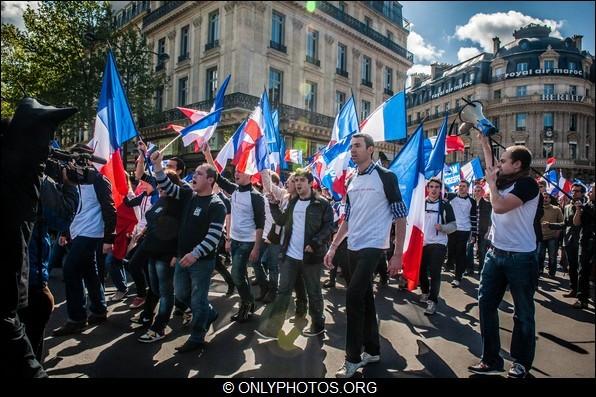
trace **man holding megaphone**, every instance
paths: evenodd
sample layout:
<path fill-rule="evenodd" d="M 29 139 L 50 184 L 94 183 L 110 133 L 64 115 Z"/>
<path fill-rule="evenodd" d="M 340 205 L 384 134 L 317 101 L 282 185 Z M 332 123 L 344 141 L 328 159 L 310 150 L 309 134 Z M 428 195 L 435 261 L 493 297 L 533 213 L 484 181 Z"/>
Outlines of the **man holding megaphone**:
<path fill-rule="evenodd" d="M 514 361 L 508 372 L 508 377 L 517 378 L 525 378 L 532 365 L 535 352 L 535 314 L 533 298 L 538 280 L 538 265 L 535 253 L 537 237 L 535 223 L 540 219 L 541 199 L 537 182 L 530 176 L 531 152 L 524 146 L 517 145 L 506 148 L 497 162 L 493 157 L 489 139 L 490 133 L 484 133 L 482 123 L 472 125 L 482 133 L 477 134 L 482 146 L 486 167 L 486 180 L 490 189 L 490 200 L 493 210 L 491 216 L 492 224 L 489 237 L 493 247 L 487 252 L 481 275 L 479 290 L 479 301 L 480 321 L 483 350 L 481 362 L 469 367 L 470 371 L 479 374 L 496 374 L 502 372 L 504 361 L 500 354 L 498 307 L 508 286 L 514 302 L 514 323 L 510 353 Z M 479 108 L 480 119 L 486 120 Z"/>

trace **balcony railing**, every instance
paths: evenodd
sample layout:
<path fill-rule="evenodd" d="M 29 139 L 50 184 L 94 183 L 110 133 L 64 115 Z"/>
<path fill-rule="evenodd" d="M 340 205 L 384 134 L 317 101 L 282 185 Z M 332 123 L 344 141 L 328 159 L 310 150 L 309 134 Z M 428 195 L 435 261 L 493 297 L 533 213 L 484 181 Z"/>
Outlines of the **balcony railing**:
<path fill-rule="evenodd" d="M 181 55 L 178 57 L 178 61 L 179 63 L 184 61 L 190 59 L 189 54 L 190 53 L 186 53 L 186 54 Z"/>
<path fill-rule="evenodd" d="M 313 64 L 320 67 L 320 60 L 308 55 L 306 55 L 306 62 Z"/>
<path fill-rule="evenodd" d="M 361 82 L 361 84 L 366 86 L 372 88 L 372 82 L 368 80 L 364 79 L 362 79 Z"/>
<path fill-rule="evenodd" d="M 286 46 L 278 42 L 272 40 L 270 41 L 270 45 L 269 47 L 278 51 L 285 53 L 287 53 L 287 49 Z"/>
<path fill-rule="evenodd" d="M 147 26 L 161 18 L 182 5 L 186 3 L 185 1 L 167 1 L 164 5 L 153 11 L 143 18 L 143 29 L 147 28 Z"/>
<path fill-rule="evenodd" d="M 336 68 L 336 74 L 337 74 L 346 78 L 350 77 L 349 76 L 348 72 L 346 70 L 342 69 Z"/>
<path fill-rule="evenodd" d="M 410 29 L 410 22 L 397 13 L 393 13 L 391 8 L 385 10 L 386 4 L 384 3 L 390 3 L 392 2 L 370 1 L 364 1 L 363 4 L 385 16 L 385 17 L 389 19 L 397 25 L 409 31 Z"/>
<path fill-rule="evenodd" d="M 399 45 L 357 19 L 342 11 L 330 3 L 325 1 L 318 2 L 318 9 L 319 9 L 332 17 L 342 22 L 380 44 L 396 53 L 411 62 L 414 62 L 414 55 Z"/>
<path fill-rule="evenodd" d="M 289 120 L 298 120 L 307 122 L 310 124 L 325 128 L 332 128 L 334 121 L 334 117 L 327 116 L 319 113 L 313 112 L 287 105 L 282 104 L 279 106 L 280 112 L 280 119 Z M 224 109 L 240 108 L 251 112 L 258 104 L 261 98 L 242 93 L 234 93 L 224 96 Z M 150 117 L 147 117 L 139 121 L 139 127 L 147 127 L 158 124 L 180 120 L 184 118 L 178 109 L 173 108 Z M 186 106 L 193 109 L 202 110 L 206 111 L 210 109 L 214 100 L 206 100 L 204 101 L 196 102 Z"/>
<path fill-rule="evenodd" d="M 384 94 L 391 96 L 395 95 L 394 94 L 393 90 L 388 88 L 385 88 L 384 90 Z"/>
<path fill-rule="evenodd" d="M 215 48 L 219 47 L 219 40 L 216 40 L 209 42 L 205 44 L 205 51 L 208 51 Z"/>

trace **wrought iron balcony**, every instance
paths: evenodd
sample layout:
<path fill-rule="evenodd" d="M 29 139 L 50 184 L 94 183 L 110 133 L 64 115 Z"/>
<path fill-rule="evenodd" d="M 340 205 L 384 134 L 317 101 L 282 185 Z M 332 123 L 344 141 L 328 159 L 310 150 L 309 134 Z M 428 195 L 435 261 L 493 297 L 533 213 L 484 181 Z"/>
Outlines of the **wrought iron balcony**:
<path fill-rule="evenodd" d="M 208 51 L 215 48 L 219 47 L 219 40 L 215 40 L 205 44 L 205 51 Z"/>
<path fill-rule="evenodd" d="M 183 1 L 166 1 L 164 5 L 160 7 L 153 11 L 143 18 L 143 29 L 147 28 L 150 24 L 156 21 L 169 13 L 187 2 Z"/>
<path fill-rule="evenodd" d="M 270 41 L 270 45 L 269 47 L 278 51 L 285 53 L 287 53 L 287 49 L 286 46 L 278 42 L 272 40 Z"/>
<path fill-rule="evenodd" d="M 395 95 L 394 94 L 393 90 L 388 88 L 385 88 L 384 90 L 384 94 L 391 96 Z"/>
<path fill-rule="evenodd" d="M 325 1 L 318 2 L 318 9 L 319 9 L 337 20 L 342 22 L 380 44 L 396 53 L 411 62 L 414 62 L 414 55 L 399 45 L 357 19 L 342 11 L 330 3 Z"/>
<path fill-rule="evenodd" d="M 350 77 L 349 76 L 348 72 L 346 70 L 342 69 L 336 68 L 336 74 L 337 74 L 346 78 Z"/>
<path fill-rule="evenodd" d="M 361 82 L 362 85 L 372 88 L 372 82 L 368 80 L 364 79 L 362 79 Z"/>
<path fill-rule="evenodd" d="M 320 67 L 320 60 L 308 55 L 306 55 L 306 62 L 313 64 Z"/>
<path fill-rule="evenodd" d="M 178 58 L 178 63 L 182 62 L 186 60 L 190 59 L 189 54 L 190 53 L 185 53 L 187 54 L 180 55 Z"/>

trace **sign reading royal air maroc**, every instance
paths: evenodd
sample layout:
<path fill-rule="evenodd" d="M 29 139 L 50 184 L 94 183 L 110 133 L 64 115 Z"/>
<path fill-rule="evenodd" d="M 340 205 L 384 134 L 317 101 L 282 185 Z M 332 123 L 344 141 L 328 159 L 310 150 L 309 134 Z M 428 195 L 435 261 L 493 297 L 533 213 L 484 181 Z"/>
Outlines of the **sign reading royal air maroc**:
<path fill-rule="evenodd" d="M 534 76 L 553 75 L 563 75 L 579 77 L 583 77 L 583 70 L 559 69 L 533 69 L 535 70 L 520 71 L 505 73 L 503 76 L 504 79 L 520 77 Z"/>

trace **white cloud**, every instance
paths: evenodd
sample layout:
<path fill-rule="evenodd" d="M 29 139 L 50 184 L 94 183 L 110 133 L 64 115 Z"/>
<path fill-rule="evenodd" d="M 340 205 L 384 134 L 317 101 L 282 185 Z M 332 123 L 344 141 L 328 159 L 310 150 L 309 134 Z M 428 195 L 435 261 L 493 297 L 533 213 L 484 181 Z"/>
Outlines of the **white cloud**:
<path fill-rule="evenodd" d="M 16 25 L 19 29 L 23 30 L 24 28 L 23 14 L 26 9 L 28 5 L 35 9 L 39 8 L 39 1 L 1 1 L 1 22 Z"/>
<path fill-rule="evenodd" d="M 484 51 L 492 52 L 493 46 L 492 37 L 500 37 L 501 43 L 504 44 L 514 40 L 513 31 L 532 23 L 549 26 L 552 30 L 551 37 L 563 38 L 559 30 L 565 22 L 547 19 L 540 19 L 525 15 L 517 11 L 510 10 L 507 13 L 501 12 L 490 14 L 478 13 L 472 16 L 464 26 L 456 26 L 455 32 L 454 36 L 460 40 L 468 40 L 480 44 Z"/>
<path fill-rule="evenodd" d="M 411 75 L 414 74 L 421 73 L 429 75 L 431 74 L 431 67 L 430 65 L 418 64 L 414 64 L 407 72 L 407 76 L 406 83 L 405 87 L 410 87 L 411 85 Z"/>
<path fill-rule="evenodd" d="M 444 54 L 444 50 L 439 50 L 429 43 L 426 43 L 424 38 L 416 32 L 412 31 L 408 34 L 407 45 L 408 51 L 412 52 L 418 61 L 424 61 L 433 62 L 438 60 Z"/>
<path fill-rule="evenodd" d="M 478 48 L 474 47 L 462 47 L 458 50 L 457 57 L 459 62 L 462 62 L 467 60 L 481 53 L 481 52 Z"/>

